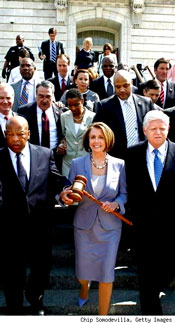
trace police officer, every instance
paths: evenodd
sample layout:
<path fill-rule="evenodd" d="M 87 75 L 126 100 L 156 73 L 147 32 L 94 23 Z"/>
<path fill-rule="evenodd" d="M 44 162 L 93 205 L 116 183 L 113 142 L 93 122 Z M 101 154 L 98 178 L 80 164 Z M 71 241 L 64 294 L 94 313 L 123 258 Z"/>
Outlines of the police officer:
<path fill-rule="evenodd" d="M 30 49 L 26 47 L 23 45 L 24 41 L 24 37 L 20 35 L 17 35 L 16 40 L 16 46 L 10 47 L 5 57 L 5 60 L 4 65 L 2 71 L 2 77 L 5 78 L 7 77 L 7 82 L 10 74 L 10 72 L 14 67 L 19 66 L 19 52 L 21 48 L 24 48 L 28 50 L 30 57 L 34 62 L 34 56 L 30 50 Z"/>

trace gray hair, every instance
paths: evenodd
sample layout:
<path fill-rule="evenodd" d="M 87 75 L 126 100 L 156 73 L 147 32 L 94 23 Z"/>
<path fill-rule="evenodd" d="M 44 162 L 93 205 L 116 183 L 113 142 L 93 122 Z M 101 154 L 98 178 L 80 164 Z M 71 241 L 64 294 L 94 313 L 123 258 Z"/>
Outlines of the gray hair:
<path fill-rule="evenodd" d="M 150 121 L 159 120 L 163 121 L 167 126 L 169 126 L 170 120 L 170 119 L 163 111 L 159 110 L 152 110 L 148 112 L 147 113 L 144 118 L 143 123 L 143 127 L 146 127 Z"/>
<path fill-rule="evenodd" d="M 52 94 L 54 95 L 55 89 L 55 87 L 53 83 L 47 80 L 43 80 L 45 81 L 42 81 L 36 85 L 36 94 L 37 92 L 39 87 L 50 88 L 52 90 Z"/>

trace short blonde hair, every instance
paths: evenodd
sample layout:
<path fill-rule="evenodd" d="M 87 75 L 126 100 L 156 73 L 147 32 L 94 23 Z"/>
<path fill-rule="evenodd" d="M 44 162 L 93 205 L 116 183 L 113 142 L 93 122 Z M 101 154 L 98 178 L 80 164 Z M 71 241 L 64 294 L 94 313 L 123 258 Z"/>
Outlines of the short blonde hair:
<path fill-rule="evenodd" d="M 115 138 L 114 134 L 110 127 L 105 124 L 106 123 L 100 122 L 95 122 L 91 124 L 86 131 L 83 138 L 83 146 L 87 152 L 90 149 L 89 144 L 89 137 L 90 131 L 94 128 L 96 128 L 101 129 L 102 133 L 103 133 L 106 145 L 105 150 L 107 152 L 111 150 L 114 144 Z"/>
<path fill-rule="evenodd" d="M 83 45 L 84 47 L 87 42 L 92 44 L 90 45 L 93 45 L 93 42 L 91 37 L 88 37 L 83 40 Z"/>

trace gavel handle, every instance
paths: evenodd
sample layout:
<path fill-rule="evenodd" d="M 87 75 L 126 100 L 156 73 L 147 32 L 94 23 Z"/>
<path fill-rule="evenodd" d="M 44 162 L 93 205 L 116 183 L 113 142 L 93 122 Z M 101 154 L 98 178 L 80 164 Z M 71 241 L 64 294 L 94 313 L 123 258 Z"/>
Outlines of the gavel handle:
<path fill-rule="evenodd" d="M 126 223 L 131 226 L 133 226 L 133 223 L 124 217 L 119 213 L 115 211 L 111 211 L 113 212 L 109 212 L 116 216 L 120 219 Z M 85 190 L 83 190 L 83 194 L 87 196 L 88 198 L 92 200 L 96 203 L 101 206 L 103 203 L 95 198 L 94 196 L 90 194 Z"/>

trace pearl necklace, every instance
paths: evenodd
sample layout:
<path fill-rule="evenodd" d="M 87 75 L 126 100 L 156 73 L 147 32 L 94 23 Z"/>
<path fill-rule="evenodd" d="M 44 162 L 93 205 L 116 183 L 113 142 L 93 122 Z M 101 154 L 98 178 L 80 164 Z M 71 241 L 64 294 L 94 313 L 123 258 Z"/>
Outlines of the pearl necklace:
<path fill-rule="evenodd" d="M 102 169 L 106 167 L 108 162 L 107 158 L 106 156 L 105 160 L 101 166 L 96 164 L 92 156 L 92 153 L 90 157 L 91 159 L 91 161 L 95 168 L 100 169 Z"/>

